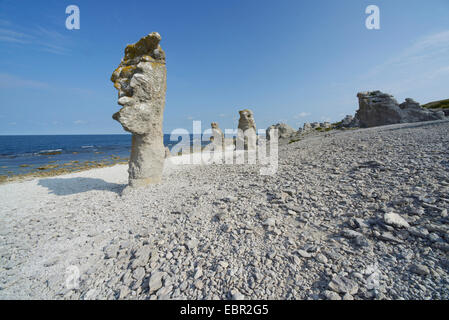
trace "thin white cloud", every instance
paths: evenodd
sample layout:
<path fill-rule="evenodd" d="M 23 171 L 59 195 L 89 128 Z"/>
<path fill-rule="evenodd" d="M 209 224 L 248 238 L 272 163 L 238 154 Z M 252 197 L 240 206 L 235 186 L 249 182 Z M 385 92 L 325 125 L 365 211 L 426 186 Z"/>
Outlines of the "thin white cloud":
<path fill-rule="evenodd" d="M 4 73 L 0 73 L 0 88 L 14 88 L 18 87 L 25 88 L 35 88 L 39 89 L 48 88 L 50 87 L 47 83 L 43 82 L 26 79 L 16 76 Z"/>
<path fill-rule="evenodd" d="M 45 36 L 48 38 L 52 39 L 56 39 L 65 40 L 66 38 L 64 35 L 56 31 L 45 28 L 41 26 L 37 26 L 36 29 L 36 33 L 41 36 Z"/>
<path fill-rule="evenodd" d="M 444 66 L 446 67 L 442 67 L 436 70 L 432 73 L 429 76 L 430 79 L 433 79 L 438 77 L 441 76 L 449 74 L 449 66 Z"/>
<path fill-rule="evenodd" d="M 55 90 L 62 91 L 83 96 L 89 95 L 90 96 L 94 96 L 95 92 L 94 90 L 75 87 L 67 87 L 51 84 L 45 82 L 28 79 L 22 78 L 22 77 L 6 73 L 0 73 L 0 88 L 27 88 Z"/>
<path fill-rule="evenodd" d="M 0 18 L 0 26 L 7 26 L 12 25 L 10 24 L 12 23 L 7 20 Z"/>
<path fill-rule="evenodd" d="M 306 112 L 302 112 L 294 116 L 294 119 L 298 119 L 307 117 L 311 115 L 311 113 Z"/>
<path fill-rule="evenodd" d="M 23 40 L 8 36 L 0 35 L 0 42 L 14 43 L 19 44 L 27 44 L 28 42 L 24 40 Z"/>
<path fill-rule="evenodd" d="M 88 124 L 87 123 L 87 121 L 85 120 L 76 120 L 72 122 L 76 125 Z"/>
<path fill-rule="evenodd" d="M 384 63 L 374 68 L 368 74 L 369 77 L 379 73 L 391 70 L 391 69 L 396 70 L 399 68 L 403 68 L 418 67 L 428 63 L 433 64 L 447 62 L 449 51 L 449 29 L 441 32 L 422 37 L 417 40 L 411 45 L 398 54 L 392 57 Z"/>
<path fill-rule="evenodd" d="M 60 55 L 69 53 L 71 51 L 67 47 L 68 42 L 66 37 L 62 34 L 58 32 L 41 26 L 37 26 L 33 28 L 25 28 L 14 26 L 9 22 L 4 19 L 0 24 L 0 42 L 6 44 L 10 44 L 24 46 L 28 46 L 38 50 Z"/>
<path fill-rule="evenodd" d="M 69 50 L 61 46 L 49 44 L 48 43 L 46 44 L 40 44 L 43 46 L 39 49 L 42 51 L 43 51 L 55 54 L 62 55 L 69 53 Z"/>
<path fill-rule="evenodd" d="M 4 28 L 0 28 L 0 41 L 2 42 L 19 43 L 24 44 L 28 43 L 27 37 L 24 33 L 18 32 Z"/>
<path fill-rule="evenodd" d="M 449 30 L 442 30 L 442 31 L 417 38 L 408 46 L 398 52 L 392 54 L 386 61 L 371 68 L 369 68 L 355 79 L 348 82 L 338 90 L 341 91 L 345 88 L 349 91 L 354 92 L 373 90 L 380 90 L 394 95 L 398 98 L 401 97 L 424 97 L 435 94 L 428 90 L 437 84 L 449 81 L 449 73 L 445 71 L 448 66 L 449 48 Z"/>
<path fill-rule="evenodd" d="M 414 46 L 410 49 L 419 50 L 433 48 L 438 46 L 448 48 L 449 42 L 449 30 L 446 30 L 441 32 L 424 37 L 415 42 Z"/>

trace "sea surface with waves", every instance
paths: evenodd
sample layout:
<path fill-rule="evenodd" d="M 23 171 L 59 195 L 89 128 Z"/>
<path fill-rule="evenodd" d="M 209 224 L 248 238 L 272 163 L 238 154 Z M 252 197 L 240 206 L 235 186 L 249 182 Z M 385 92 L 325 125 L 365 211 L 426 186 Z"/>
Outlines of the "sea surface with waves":
<path fill-rule="evenodd" d="M 11 176 L 29 173 L 40 169 L 45 170 L 45 165 L 62 166 L 72 162 L 82 163 L 85 162 L 93 162 L 112 163 L 116 160 L 124 161 L 128 160 L 131 148 L 131 134 L 117 134 L 115 135 L 44 135 L 10 136 L 0 136 L 0 176 Z M 164 134 L 164 145 L 170 149 L 182 139 L 171 141 L 169 134 Z M 202 142 L 202 146 L 208 142 Z"/>

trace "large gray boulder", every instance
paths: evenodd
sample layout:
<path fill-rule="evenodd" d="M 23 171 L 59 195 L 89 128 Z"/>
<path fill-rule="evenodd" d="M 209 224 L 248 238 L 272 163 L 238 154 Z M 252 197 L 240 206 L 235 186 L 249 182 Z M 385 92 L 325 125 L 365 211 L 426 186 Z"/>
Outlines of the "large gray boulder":
<path fill-rule="evenodd" d="M 353 128 L 358 127 L 360 126 L 358 118 L 351 115 L 346 115 L 340 122 L 336 124 L 336 127 L 339 128 Z"/>
<path fill-rule="evenodd" d="M 287 124 L 283 123 L 277 123 L 279 124 L 271 125 L 268 129 L 267 127 L 266 134 L 267 140 L 270 140 L 271 136 L 270 132 L 272 132 L 272 130 L 277 129 L 278 131 L 278 139 L 288 139 L 295 135 L 297 133 L 292 127 Z"/>
<path fill-rule="evenodd" d="M 121 124 L 125 130 L 132 133 L 132 146 L 129 164 L 129 186 L 138 187 L 153 183 L 161 182 L 165 153 L 162 127 L 166 90 L 166 71 L 165 54 L 159 44 L 161 37 L 156 31 L 139 40 L 137 43 L 129 45 L 125 48 L 125 55 L 117 69 L 112 73 L 111 80 L 118 91 L 118 104 L 124 106 L 112 117 Z"/>
<path fill-rule="evenodd" d="M 316 129 L 320 127 L 320 123 L 318 122 L 312 122 L 311 124 L 310 122 L 311 128 L 312 129 Z"/>
<path fill-rule="evenodd" d="M 341 124 L 341 126 L 346 127 L 348 127 L 353 121 L 354 117 L 351 115 L 347 115 L 342 119 Z"/>
<path fill-rule="evenodd" d="M 361 127 L 371 127 L 391 124 L 437 120 L 444 119 L 444 113 L 432 111 L 421 107 L 417 102 L 412 99 L 408 98 L 404 103 L 400 104 L 396 101 L 392 95 L 384 93 L 380 91 L 374 91 L 370 92 L 361 92 L 357 94 L 359 102 L 359 108 L 356 113 L 355 117 Z"/>
<path fill-rule="evenodd" d="M 324 129 L 327 129 L 332 127 L 332 124 L 329 122 L 322 122 L 324 123 L 320 123 L 320 127 Z"/>
<path fill-rule="evenodd" d="M 311 123 L 304 123 L 303 128 L 303 132 L 306 132 L 312 130 L 312 126 Z"/>

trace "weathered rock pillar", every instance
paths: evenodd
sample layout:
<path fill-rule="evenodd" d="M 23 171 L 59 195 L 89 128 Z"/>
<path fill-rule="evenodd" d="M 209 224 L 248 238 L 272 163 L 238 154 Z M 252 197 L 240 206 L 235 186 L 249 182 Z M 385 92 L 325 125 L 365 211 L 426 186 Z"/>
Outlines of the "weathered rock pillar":
<path fill-rule="evenodd" d="M 161 38 L 156 31 L 140 39 L 137 43 L 126 46 L 125 55 L 117 69 L 112 73 L 111 80 L 118 91 L 118 104 L 124 106 L 112 117 L 121 124 L 125 130 L 132 133 L 132 148 L 129 163 L 129 186 L 138 187 L 153 183 L 157 183 L 161 181 L 165 155 L 162 126 L 166 91 L 166 74 L 165 53 L 159 45 Z"/>
<path fill-rule="evenodd" d="M 211 125 L 212 132 L 212 136 L 210 138 L 211 143 L 215 144 L 214 145 L 214 151 L 223 151 L 225 148 L 224 134 L 223 131 L 219 128 L 218 123 L 214 122 L 212 122 Z"/>
<path fill-rule="evenodd" d="M 237 138 L 236 147 L 239 148 L 239 146 L 243 144 L 245 150 L 256 150 L 257 138 L 256 126 L 252 110 L 246 109 L 243 110 L 239 111 L 240 116 L 238 126 L 238 131 Z"/>

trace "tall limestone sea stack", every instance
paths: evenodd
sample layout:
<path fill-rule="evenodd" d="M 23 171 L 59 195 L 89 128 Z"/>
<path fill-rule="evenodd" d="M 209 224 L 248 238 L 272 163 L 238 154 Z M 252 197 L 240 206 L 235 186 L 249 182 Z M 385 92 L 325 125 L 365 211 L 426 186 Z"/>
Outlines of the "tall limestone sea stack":
<path fill-rule="evenodd" d="M 218 123 L 214 122 L 212 122 L 211 125 L 212 135 L 210 138 L 211 143 L 214 145 L 215 149 L 215 151 L 220 151 L 224 150 L 225 146 L 225 141 L 223 131 L 219 128 Z"/>
<path fill-rule="evenodd" d="M 239 111 L 240 116 L 238 124 L 238 131 L 236 144 L 237 148 L 241 148 L 243 146 L 244 150 L 255 150 L 256 148 L 257 139 L 256 130 L 256 126 L 253 113 L 252 111 L 248 109 L 243 110 Z"/>
<path fill-rule="evenodd" d="M 165 153 L 162 127 L 166 90 L 166 71 L 165 54 L 159 44 L 161 37 L 156 31 L 139 40 L 137 43 L 129 45 L 125 48 L 125 55 L 117 69 L 112 73 L 111 80 L 118 91 L 118 104 L 124 106 L 112 117 L 121 124 L 125 130 L 132 133 L 132 146 L 129 164 L 129 186 L 138 187 L 153 183 L 161 182 Z"/>

